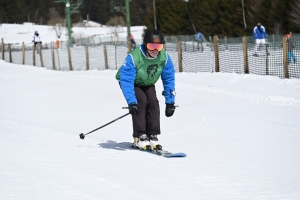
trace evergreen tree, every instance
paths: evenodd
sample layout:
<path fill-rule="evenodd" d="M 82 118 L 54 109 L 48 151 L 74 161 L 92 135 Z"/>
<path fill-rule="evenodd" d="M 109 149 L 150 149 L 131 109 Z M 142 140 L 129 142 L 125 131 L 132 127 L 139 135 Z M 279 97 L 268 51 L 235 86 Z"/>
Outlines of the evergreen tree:
<path fill-rule="evenodd" d="M 138 26 L 145 25 L 145 20 L 147 13 L 147 8 L 150 9 L 152 5 L 153 5 L 151 1 L 145 1 L 133 0 L 131 1 L 130 2 L 130 13 L 131 25 L 134 26 Z"/>
<path fill-rule="evenodd" d="M 158 28 L 168 35 L 195 34 L 193 24 L 195 27 L 196 31 L 201 31 L 205 36 L 214 35 L 232 37 L 236 37 L 246 35 L 252 35 L 253 29 L 259 20 L 266 28 L 268 34 L 282 34 L 289 32 L 299 33 L 299 9 L 295 11 L 296 5 L 300 5 L 300 0 L 204 0 L 190 0 L 186 2 L 183 0 L 155 0 L 156 6 L 156 20 Z M 61 17 L 65 18 L 65 3 L 55 3 L 54 0 L 0 0 L 0 23 L 21 23 L 29 21 L 41 24 L 46 24 L 50 19 L 49 13 L 51 8 L 57 10 Z M 110 12 L 110 5 L 112 0 L 84 0 L 84 5 L 81 9 L 79 14 L 71 14 L 72 23 L 79 21 L 79 15 L 82 19 L 86 19 L 88 14 L 90 20 L 104 24 L 110 19 L 116 16 L 121 16 L 125 19 L 126 17 L 124 0 L 113 0 L 113 3 L 123 7 L 120 11 Z M 129 4 L 130 6 L 130 18 L 132 26 L 144 25 L 149 29 L 154 29 L 154 23 L 153 0 L 142 1 L 140 0 L 131 0 Z M 245 14 L 246 28 L 245 27 L 243 16 L 243 10 Z M 244 2 L 244 10 L 242 7 L 242 1 Z"/>
<path fill-rule="evenodd" d="M 24 19 L 25 15 L 25 14 L 21 0 L 1 0 L 0 4 L 1 12 L 0 16 L 2 19 L 2 23 L 22 23 Z"/>
<path fill-rule="evenodd" d="M 185 8 L 184 1 L 176 0 L 177 1 L 171 0 L 157 0 L 156 3 L 156 14 L 157 28 L 162 31 L 164 35 L 182 35 L 187 34 L 190 32 L 191 26 L 190 21 L 189 23 L 188 15 Z"/>
<path fill-rule="evenodd" d="M 188 4 L 188 6 L 190 13 L 191 18 L 195 25 L 197 33 L 199 31 L 206 36 L 212 35 L 213 30 L 213 26 L 217 21 L 217 14 L 213 8 L 214 2 L 214 0 L 212 1 L 194 0 L 190 0 Z"/>
<path fill-rule="evenodd" d="M 223 27 L 222 30 L 222 34 L 226 34 L 229 37 L 239 37 L 245 35 L 246 32 L 244 28 L 243 13 L 242 6 L 242 2 L 239 0 L 221 0 L 220 5 L 220 9 L 219 7 L 220 12 L 219 16 L 220 22 L 219 22 L 221 27 Z"/>
<path fill-rule="evenodd" d="M 145 18 L 145 23 L 144 25 L 148 28 L 146 29 L 151 30 L 155 29 L 154 16 L 154 10 L 152 5 L 150 8 L 149 7 L 146 15 Z M 155 6 L 156 8 L 156 3 Z"/>
<path fill-rule="evenodd" d="M 216 33 L 221 37 L 227 36 L 230 37 L 233 33 L 235 31 L 231 30 L 237 25 L 233 24 L 235 21 L 235 13 L 236 11 L 233 5 L 231 0 L 220 0 L 218 12 L 218 16 L 219 20 L 217 24 L 214 26 L 217 26 L 219 28 L 215 31 L 219 31 Z"/>
<path fill-rule="evenodd" d="M 289 26 L 291 22 L 288 15 L 288 9 L 292 3 L 293 1 L 294 0 L 289 0 L 283 1 L 279 0 L 275 0 L 273 1 L 272 2 L 272 7 L 271 17 L 273 24 L 273 28 L 272 33 L 275 34 L 280 34 L 285 33 L 290 31 L 290 28 L 288 28 L 293 26 Z M 298 13 L 300 12 L 298 9 Z"/>
<path fill-rule="evenodd" d="M 8 17 L 8 12 L 7 8 L 10 1 L 11 0 L 1 0 L 0 3 L 0 19 L 1 23 L 7 23 L 8 21 L 9 15 Z"/>
<path fill-rule="evenodd" d="M 288 15 L 287 17 L 288 19 L 287 32 L 294 31 L 299 33 L 300 31 L 300 11 L 299 13 L 300 7 L 300 0 L 289 0 L 289 3 L 287 7 L 288 11 Z"/>

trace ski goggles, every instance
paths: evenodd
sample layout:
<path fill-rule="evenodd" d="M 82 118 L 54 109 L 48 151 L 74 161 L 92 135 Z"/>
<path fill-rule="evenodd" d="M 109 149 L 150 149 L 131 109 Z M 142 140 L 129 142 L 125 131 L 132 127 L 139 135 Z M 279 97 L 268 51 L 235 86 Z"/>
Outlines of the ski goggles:
<path fill-rule="evenodd" d="M 147 49 L 152 50 L 158 49 L 156 50 L 161 51 L 163 48 L 163 44 L 151 43 L 147 43 Z"/>

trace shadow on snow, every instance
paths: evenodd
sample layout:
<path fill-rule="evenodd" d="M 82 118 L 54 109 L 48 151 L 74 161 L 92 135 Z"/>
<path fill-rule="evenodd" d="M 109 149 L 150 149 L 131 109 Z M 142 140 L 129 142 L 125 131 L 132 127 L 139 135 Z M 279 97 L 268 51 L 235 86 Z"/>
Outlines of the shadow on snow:
<path fill-rule="evenodd" d="M 118 143 L 114 141 L 110 140 L 109 140 L 106 142 L 98 144 L 101 148 L 109 149 L 122 150 L 122 151 L 127 150 L 135 150 L 131 148 L 132 143 L 130 142 L 124 142 Z"/>

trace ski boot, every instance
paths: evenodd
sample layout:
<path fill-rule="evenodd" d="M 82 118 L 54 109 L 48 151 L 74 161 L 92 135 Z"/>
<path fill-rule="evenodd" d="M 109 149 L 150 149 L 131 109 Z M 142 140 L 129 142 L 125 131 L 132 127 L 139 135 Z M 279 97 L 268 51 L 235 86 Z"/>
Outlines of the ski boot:
<path fill-rule="evenodd" d="M 162 150 L 162 146 L 160 145 L 158 140 L 157 135 L 149 135 L 151 149 L 154 150 Z"/>
<path fill-rule="evenodd" d="M 134 137 L 134 140 L 133 147 L 139 149 L 144 150 L 151 151 L 151 148 L 149 140 L 146 134 L 144 134 L 139 137 Z"/>

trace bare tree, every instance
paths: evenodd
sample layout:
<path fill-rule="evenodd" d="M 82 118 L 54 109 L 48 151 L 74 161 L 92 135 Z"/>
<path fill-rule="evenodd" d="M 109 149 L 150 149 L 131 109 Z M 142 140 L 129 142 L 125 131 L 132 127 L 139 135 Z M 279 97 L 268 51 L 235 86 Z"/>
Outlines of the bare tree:
<path fill-rule="evenodd" d="M 289 14 L 289 15 L 291 18 L 291 22 L 295 24 L 295 27 L 296 25 L 299 29 L 300 27 L 300 11 L 299 13 L 300 9 L 300 0 L 294 0 L 293 5 L 292 3 L 291 9 L 288 14 Z"/>
<path fill-rule="evenodd" d="M 51 30 L 52 28 L 55 32 L 57 38 L 60 38 L 61 35 L 64 31 L 66 27 L 65 24 L 66 24 L 64 18 L 60 17 L 58 13 L 55 9 L 56 8 L 51 8 L 49 14 L 50 20 L 48 21 L 48 25 L 51 25 Z"/>
<path fill-rule="evenodd" d="M 124 17 L 118 16 L 116 16 L 112 18 L 106 23 L 107 26 L 111 26 L 112 28 L 112 32 L 115 36 L 117 38 L 117 42 L 119 40 L 118 38 L 118 34 L 120 30 L 121 29 L 125 26 L 125 22 L 123 18 Z"/>
<path fill-rule="evenodd" d="M 57 38 L 59 39 L 62 33 L 63 33 L 66 28 L 66 26 L 64 22 L 64 19 L 61 18 L 57 19 L 58 18 L 50 20 L 51 26 L 51 30 L 52 28 L 55 32 Z"/>

